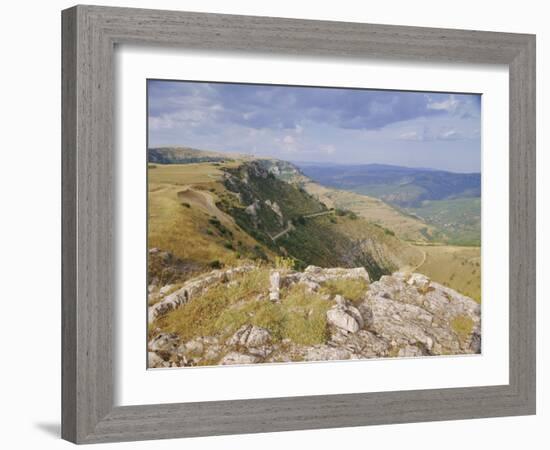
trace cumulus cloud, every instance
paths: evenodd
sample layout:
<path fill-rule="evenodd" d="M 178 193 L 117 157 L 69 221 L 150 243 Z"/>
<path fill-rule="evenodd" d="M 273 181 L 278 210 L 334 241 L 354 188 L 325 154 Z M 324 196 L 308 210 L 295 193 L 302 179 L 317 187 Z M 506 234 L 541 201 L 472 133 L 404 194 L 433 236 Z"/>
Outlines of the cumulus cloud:
<path fill-rule="evenodd" d="M 150 145 L 186 145 L 223 151 L 252 152 L 284 156 L 291 152 L 313 160 L 338 159 L 345 154 L 350 158 L 359 158 L 376 149 L 384 158 L 388 149 L 403 148 L 403 153 L 412 145 L 417 152 L 421 144 L 445 142 L 449 145 L 459 143 L 472 149 L 478 147 L 481 104 L 479 95 L 348 89 L 293 87 L 285 86 L 150 80 L 148 84 L 148 117 Z"/>
<path fill-rule="evenodd" d="M 311 88 L 276 86 L 265 86 L 230 84 L 163 82 L 153 81 L 150 91 L 154 98 L 150 106 L 150 116 L 164 119 L 166 124 L 173 127 L 186 126 L 191 111 L 195 112 L 198 120 L 232 124 L 255 128 L 264 128 L 294 130 L 298 133 L 303 132 L 303 122 L 325 124 L 346 129 L 379 129 L 391 124 L 414 119 L 420 117 L 435 117 L 459 111 L 463 113 L 475 109 L 475 105 L 452 94 L 427 94 L 414 92 L 382 91 L 351 89 Z"/>

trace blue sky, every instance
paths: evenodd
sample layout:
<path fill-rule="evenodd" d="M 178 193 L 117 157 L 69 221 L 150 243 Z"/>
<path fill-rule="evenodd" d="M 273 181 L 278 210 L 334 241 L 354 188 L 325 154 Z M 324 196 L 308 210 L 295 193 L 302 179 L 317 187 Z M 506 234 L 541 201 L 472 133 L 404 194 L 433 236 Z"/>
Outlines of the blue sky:
<path fill-rule="evenodd" d="M 417 167 L 428 167 L 460 172 L 480 172 L 481 157 L 480 152 L 481 96 L 473 94 L 449 94 L 418 92 L 298 87 L 148 80 L 148 93 L 149 147 L 170 146 L 184 146 L 208 150 L 235 152 L 267 156 L 292 161 L 356 164 L 380 163 Z"/>

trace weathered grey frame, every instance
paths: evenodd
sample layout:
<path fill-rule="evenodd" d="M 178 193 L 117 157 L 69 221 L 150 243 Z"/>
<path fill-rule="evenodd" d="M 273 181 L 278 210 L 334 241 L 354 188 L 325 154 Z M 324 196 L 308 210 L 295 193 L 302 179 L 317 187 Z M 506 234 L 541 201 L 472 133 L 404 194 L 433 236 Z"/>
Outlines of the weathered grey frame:
<path fill-rule="evenodd" d="M 76 6 L 62 12 L 62 201 L 63 205 L 62 340 L 62 404 L 62 438 L 79 443 L 151 439 L 355 426 L 378 424 L 535 414 L 535 39 L 534 35 L 349 23 L 88 6 Z M 186 48 L 354 58 L 379 57 L 413 60 L 500 64 L 508 64 L 510 87 L 510 378 L 508 385 L 481 387 L 210 402 L 114 407 L 112 354 L 114 277 L 113 248 L 114 186 L 113 159 L 113 46 L 123 43 L 171 46 Z"/>

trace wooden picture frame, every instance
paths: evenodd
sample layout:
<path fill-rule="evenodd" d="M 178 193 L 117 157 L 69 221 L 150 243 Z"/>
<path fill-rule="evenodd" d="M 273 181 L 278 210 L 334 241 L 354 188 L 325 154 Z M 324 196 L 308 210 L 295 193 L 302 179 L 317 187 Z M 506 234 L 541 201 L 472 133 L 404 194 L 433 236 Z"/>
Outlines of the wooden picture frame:
<path fill-rule="evenodd" d="M 381 424 L 535 414 L 535 39 L 534 35 L 380 25 L 88 6 L 76 6 L 62 12 L 62 202 L 63 206 L 62 337 L 62 438 L 78 443 L 86 443 L 357 426 Z M 350 58 L 378 57 L 422 61 L 504 64 L 509 67 L 510 103 L 510 176 L 509 385 L 388 392 L 114 407 L 113 383 L 114 225 L 113 51 L 116 44 L 150 44 L 200 50 L 220 50 Z"/>

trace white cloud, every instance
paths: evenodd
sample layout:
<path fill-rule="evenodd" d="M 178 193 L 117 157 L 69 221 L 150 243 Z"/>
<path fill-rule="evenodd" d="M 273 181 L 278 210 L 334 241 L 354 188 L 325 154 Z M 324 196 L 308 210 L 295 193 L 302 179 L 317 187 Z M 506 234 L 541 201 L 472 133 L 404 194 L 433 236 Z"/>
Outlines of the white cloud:
<path fill-rule="evenodd" d="M 283 139 L 283 143 L 287 145 L 293 145 L 295 143 L 295 139 L 291 136 L 290 135 L 286 135 Z"/>
<path fill-rule="evenodd" d="M 459 139 L 460 137 L 460 133 L 453 129 L 442 132 L 438 137 L 442 140 L 452 140 Z"/>
<path fill-rule="evenodd" d="M 440 102 L 434 102 L 430 100 L 427 106 L 428 109 L 437 110 L 442 110 L 446 111 L 451 112 L 455 111 L 460 103 L 455 97 L 454 95 L 450 95 L 448 99 Z"/>
<path fill-rule="evenodd" d="M 412 131 L 407 131 L 400 134 L 399 137 L 400 140 L 415 141 L 419 141 L 423 139 L 423 137 L 418 131 L 414 130 Z"/>

